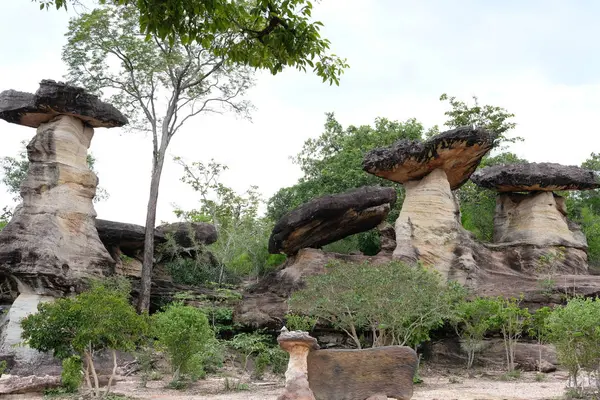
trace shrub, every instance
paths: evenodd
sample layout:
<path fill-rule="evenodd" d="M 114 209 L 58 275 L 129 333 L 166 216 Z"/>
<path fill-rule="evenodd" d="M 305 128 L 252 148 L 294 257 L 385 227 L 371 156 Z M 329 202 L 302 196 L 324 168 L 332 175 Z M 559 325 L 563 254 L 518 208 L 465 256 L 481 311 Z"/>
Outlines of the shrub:
<path fill-rule="evenodd" d="M 243 358 L 243 366 L 244 370 L 247 370 L 248 361 L 252 355 L 257 355 L 267 350 L 269 346 L 270 337 L 266 335 L 256 332 L 251 333 L 241 333 L 234 336 L 231 341 L 228 342 L 229 346 L 240 352 Z"/>
<path fill-rule="evenodd" d="M 600 299 L 580 298 L 572 298 L 565 306 L 556 308 L 548 318 L 549 341 L 556 346 L 559 361 L 569 372 L 573 390 L 580 392 L 584 391 L 579 386 L 577 378 L 581 369 L 591 372 L 595 371 L 598 376 L 600 361 L 600 348 L 598 344 L 600 340 Z"/>
<path fill-rule="evenodd" d="M 520 308 L 520 299 L 511 298 L 510 300 L 498 297 L 496 301 L 498 305 L 497 313 L 493 319 L 495 325 L 502 333 L 507 360 L 507 371 L 512 373 L 515 369 L 515 350 L 517 342 L 525 331 L 525 328 L 529 323 L 531 315 L 526 308 Z"/>
<path fill-rule="evenodd" d="M 199 354 L 204 351 L 207 344 L 214 338 L 214 334 L 210 327 L 207 317 L 200 309 L 185 305 L 181 302 L 176 302 L 169 305 L 162 311 L 155 314 L 152 318 L 152 329 L 157 339 L 156 345 L 167 353 L 173 373 L 173 382 L 180 381 L 181 374 L 202 375 L 202 365 L 198 362 Z"/>
<path fill-rule="evenodd" d="M 82 365 L 82 361 L 79 356 L 75 355 L 64 359 L 62 363 L 61 382 L 62 387 L 64 388 L 66 392 L 71 393 L 77 392 L 82 382 L 83 376 Z"/>
<path fill-rule="evenodd" d="M 294 330 L 307 331 L 309 332 L 313 330 L 318 320 L 318 318 L 308 316 L 293 314 L 286 314 L 286 326 L 289 330 L 294 331 Z"/>
<path fill-rule="evenodd" d="M 85 362 L 84 375 L 87 386 L 93 390 L 93 395 L 97 397 L 101 395 L 100 387 L 94 364 L 94 355 L 105 348 L 111 352 L 113 361 L 113 370 L 108 382 L 107 388 L 101 396 L 107 397 L 117 367 L 116 350 L 132 351 L 143 338 L 147 330 L 147 322 L 144 316 L 139 316 L 129 302 L 130 284 L 125 280 L 93 281 L 90 289 L 74 297 L 58 299 L 52 303 L 39 303 L 37 313 L 29 315 L 21 321 L 22 337 L 29 346 L 40 351 L 51 351 L 57 358 L 66 359 L 73 355 L 83 356 Z"/>
<path fill-rule="evenodd" d="M 294 293 L 288 303 L 292 312 L 297 312 L 327 321 L 353 339 L 358 348 L 362 347 L 359 335 L 360 329 L 369 332 L 373 335 L 372 346 L 395 345 L 404 345 L 415 346 L 429 338 L 429 333 L 432 329 L 442 326 L 445 319 L 450 319 L 456 304 L 464 297 L 464 290 L 455 283 L 444 284 L 437 273 L 419 266 L 409 266 L 396 261 L 380 265 L 349 263 L 333 263 L 329 265 L 325 274 L 309 277 L 305 288 Z"/>

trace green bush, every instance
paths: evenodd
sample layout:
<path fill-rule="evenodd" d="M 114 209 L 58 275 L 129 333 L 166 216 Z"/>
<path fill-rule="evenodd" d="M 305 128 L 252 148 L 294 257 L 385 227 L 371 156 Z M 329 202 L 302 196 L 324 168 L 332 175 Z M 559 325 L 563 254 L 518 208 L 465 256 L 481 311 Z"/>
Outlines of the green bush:
<path fill-rule="evenodd" d="M 564 306 L 556 308 L 548 318 L 549 341 L 555 345 L 559 361 L 569 372 L 574 391 L 584 391 L 579 386 L 577 378 L 581 369 L 591 372 L 597 371 L 600 361 L 600 327 L 600 299 L 580 298 L 573 298 Z"/>
<path fill-rule="evenodd" d="M 94 363 L 94 355 L 103 350 L 109 350 L 112 355 L 113 363 L 116 369 L 116 351 L 133 351 L 138 343 L 144 338 L 147 331 L 147 319 L 137 314 L 129 301 L 130 285 L 128 281 L 121 279 L 92 282 L 91 288 L 74 297 L 62 298 L 50 303 L 39 303 L 37 313 L 29 315 L 21 321 L 22 337 L 30 347 L 43 352 L 51 352 L 62 360 L 78 354 L 85 362 L 85 375 L 95 396 L 107 397 L 114 374 L 110 378 L 106 390 L 101 392 Z"/>
<path fill-rule="evenodd" d="M 0 360 L 0 378 L 3 375 L 7 368 L 7 362 L 6 360 L 2 360 L 1 362 Z"/>
<path fill-rule="evenodd" d="M 169 305 L 162 311 L 155 314 L 152 318 L 152 330 L 157 339 L 156 345 L 167 353 L 173 373 L 173 382 L 179 381 L 182 374 L 194 375 L 198 376 L 202 374 L 203 367 L 198 361 L 200 353 L 205 350 L 207 344 L 214 338 L 214 334 L 210 327 L 207 317 L 200 309 L 185 305 L 181 302 L 176 302 Z"/>
<path fill-rule="evenodd" d="M 286 327 L 291 331 L 297 330 L 309 332 L 313 330 L 318 320 L 319 319 L 314 317 L 303 315 L 299 315 L 291 313 L 292 314 L 287 314 L 285 318 L 286 322 Z"/>
<path fill-rule="evenodd" d="M 241 333 L 234 336 L 228 343 L 230 347 L 240 352 L 243 359 L 243 369 L 247 371 L 248 362 L 251 356 L 258 355 L 263 352 L 267 351 L 269 347 L 270 337 L 264 334 L 254 332 L 252 333 Z"/>
<path fill-rule="evenodd" d="M 63 360 L 62 364 L 61 381 L 61 385 L 65 390 L 66 392 L 71 393 L 77 392 L 77 391 L 81 385 L 83 377 L 82 364 L 82 359 L 78 356 L 72 356 Z"/>
<path fill-rule="evenodd" d="M 443 325 L 444 320 L 450 319 L 456 304 L 464 297 L 464 290 L 455 283 L 444 284 L 438 273 L 419 266 L 409 266 L 396 261 L 378 265 L 366 263 L 333 263 L 328 266 L 325 274 L 308 277 L 305 288 L 294 293 L 289 301 L 290 310 L 329 322 L 334 327 L 343 331 L 352 339 L 359 349 L 363 346 L 358 332 L 363 331 L 373 335 L 372 342 L 374 347 L 386 345 L 404 345 L 415 346 L 428 339 L 430 331 Z"/>

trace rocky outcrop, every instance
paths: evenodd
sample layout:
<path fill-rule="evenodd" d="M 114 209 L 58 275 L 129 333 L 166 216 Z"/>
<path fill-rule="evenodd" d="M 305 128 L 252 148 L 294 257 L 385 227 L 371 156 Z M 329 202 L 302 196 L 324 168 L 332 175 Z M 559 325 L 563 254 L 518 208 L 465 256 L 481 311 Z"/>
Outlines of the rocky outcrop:
<path fill-rule="evenodd" d="M 164 235 L 165 239 L 172 237 L 175 243 L 177 248 L 172 249 L 172 253 L 176 253 L 190 257 L 196 257 L 197 253 L 201 246 L 205 245 L 209 245 L 217 241 L 218 237 L 217 231 L 215 226 L 211 224 L 199 222 L 176 222 L 162 225 L 156 228 L 156 233 Z"/>
<path fill-rule="evenodd" d="M 315 397 L 309 385 L 308 376 L 307 357 L 311 351 L 319 349 L 316 339 L 310 336 L 307 332 L 299 331 L 284 331 L 278 336 L 277 340 L 281 348 L 289 353 L 289 360 L 287 369 L 285 375 L 285 389 L 283 394 L 278 397 L 278 400 L 315 400 Z"/>
<path fill-rule="evenodd" d="M 259 327 L 269 327 L 278 330 L 284 323 L 284 317 L 288 310 L 287 298 L 295 291 L 303 287 L 306 277 L 325 273 L 325 265 L 334 260 L 359 263 L 368 261 L 375 264 L 389 262 L 392 255 L 380 253 L 376 256 L 348 255 L 324 252 L 316 249 L 307 248 L 299 251 L 296 255 L 289 257 L 280 269 L 268 275 L 257 284 L 248 288 L 244 293 L 243 299 L 237 307 L 234 315 L 235 321 L 248 326 Z"/>
<path fill-rule="evenodd" d="M 9 376 L 0 378 L 0 395 L 6 395 L 34 393 L 42 393 L 49 389 L 58 388 L 61 383 L 61 376 L 49 376 L 51 375 L 39 376 L 32 375 L 30 376 Z"/>
<path fill-rule="evenodd" d="M 466 182 L 479 164 L 483 156 L 493 147 L 496 135 L 483 129 L 468 127 L 462 127 L 441 133 L 423 142 L 419 141 L 401 140 L 390 147 L 374 149 L 365 155 L 363 162 L 363 169 L 367 172 L 380 177 L 403 184 L 410 181 L 421 179 L 434 170 L 441 169 L 445 171 L 452 190 L 456 189 Z"/>
<path fill-rule="evenodd" d="M 288 213 L 277 222 L 269 240 L 269 252 L 274 254 L 281 252 L 292 255 L 304 248 L 315 247 L 317 248 L 354 234 L 369 230 L 375 227 L 385 219 L 396 200 L 396 193 L 394 189 L 382 187 L 364 187 L 344 193 L 317 198 Z"/>
<path fill-rule="evenodd" d="M 525 163 L 523 164 L 498 165 L 482 169 L 473 174 L 471 180 L 479 186 L 499 192 L 520 192 L 543 191 L 582 190 L 588 190 L 600 188 L 600 176 L 597 172 L 574 166 L 569 166 L 553 163 Z"/>
<path fill-rule="evenodd" d="M 127 124 L 127 119 L 115 108 L 111 105 L 100 101 L 96 96 L 86 93 L 84 89 L 51 80 L 42 80 L 38 91 L 34 94 L 8 90 L 0 93 L 0 118 L 8 122 L 35 128 L 38 128 L 41 124 L 49 122 L 59 115 L 71 116 L 84 121 L 86 126 L 95 127 L 118 127 Z"/>
<path fill-rule="evenodd" d="M 413 393 L 413 379 L 417 365 L 417 354 L 411 348 L 402 346 L 388 346 L 358 350 L 320 350 L 309 353 L 308 358 L 308 380 L 316 398 L 322 400 L 335 400 L 339 399 L 352 400 L 363 400 L 378 394 L 401 400 L 409 400 Z"/>
<path fill-rule="evenodd" d="M 100 239 L 107 249 L 118 248 L 121 253 L 129 257 L 136 257 L 143 251 L 145 236 L 145 227 L 139 225 L 99 219 L 95 219 L 95 225 Z M 165 235 L 161 232 L 155 230 L 154 240 L 156 244 L 160 244 L 166 241 Z"/>
<path fill-rule="evenodd" d="M 392 253 L 396 248 L 397 243 L 396 242 L 396 234 L 394 228 L 394 226 L 389 223 L 385 221 L 379 224 L 377 228 L 379 232 L 380 242 L 380 252 L 387 253 Z"/>

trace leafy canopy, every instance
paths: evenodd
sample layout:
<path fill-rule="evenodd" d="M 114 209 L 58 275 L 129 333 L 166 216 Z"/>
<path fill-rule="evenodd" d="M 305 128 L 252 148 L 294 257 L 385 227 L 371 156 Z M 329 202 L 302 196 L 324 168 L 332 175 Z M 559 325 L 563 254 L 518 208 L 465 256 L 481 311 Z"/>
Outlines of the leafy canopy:
<path fill-rule="evenodd" d="M 248 66 L 253 68 L 266 69 L 275 74 L 290 66 L 303 71 L 309 68 L 326 82 L 338 84 L 340 76 L 348 66 L 345 60 L 329 52 L 330 41 L 321 37 L 320 30 L 323 25 L 320 21 L 312 21 L 313 4 L 307 0 L 243 0 L 239 1 L 219 0 L 100 0 L 100 4 L 111 4 L 123 7 L 134 6 L 137 10 L 136 27 L 150 42 L 153 35 L 172 44 L 179 41 L 184 45 L 198 43 L 216 57 L 225 57 L 231 62 Z M 40 9 L 54 7 L 58 8 L 67 8 L 68 0 L 37 0 L 40 4 Z M 225 46 L 213 46 L 224 33 L 228 38 Z M 70 1 L 76 5 L 78 0 Z"/>

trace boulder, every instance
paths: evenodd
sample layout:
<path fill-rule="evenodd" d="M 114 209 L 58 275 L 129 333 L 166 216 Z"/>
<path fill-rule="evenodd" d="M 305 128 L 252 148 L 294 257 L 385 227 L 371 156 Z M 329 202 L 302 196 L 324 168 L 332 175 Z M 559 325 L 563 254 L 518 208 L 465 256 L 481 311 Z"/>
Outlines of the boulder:
<path fill-rule="evenodd" d="M 307 357 L 311 351 L 319 349 L 316 339 L 310 336 L 307 332 L 299 331 L 294 331 L 290 332 L 286 330 L 279 335 L 277 340 L 281 348 L 289 353 L 289 358 L 288 367 L 285 374 L 285 389 L 283 394 L 278 397 L 278 400 L 316 400 L 309 386 L 308 376 Z"/>
<path fill-rule="evenodd" d="M 439 169 L 445 171 L 452 190 L 456 189 L 466 182 L 479 164 L 482 158 L 494 145 L 496 135 L 483 129 L 468 127 L 463 127 L 444 132 L 425 141 L 412 141 L 404 139 L 397 142 L 390 147 L 374 149 L 365 155 L 363 162 L 363 170 L 382 178 L 404 184 L 409 181 L 420 180 L 434 170 Z"/>
<path fill-rule="evenodd" d="M 316 399 L 323 400 L 363 400 L 375 395 L 384 395 L 401 400 L 409 400 L 413 393 L 413 379 L 418 361 L 416 352 L 409 347 L 399 346 L 388 346 L 360 350 L 332 349 L 312 351 L 308 356 L 308 381 Z"/>
<path fill-rule="evenodd" d="M 217 231 L 214 225 L 200 222 L 176 222 L 174 223 L 165 224 L 156 228 L 156 231 L 160 234 L 166 236 L 171 234 L 178 245 L 186 249 L 195 247 L 199 245 L 208 245 L 217 241 L 218 237 Z"/>
<path fill-rule="evenodd" d="M 145 227 L 139 225 L 106 220 L 100 219 L 96 219 L 95 224 L 99 237 L 102 242 L 109 251 L 114 248 L 118 250 L 123 254 L 129 257 L 138 257 L 143 252 L 145 236 Z M 155 230 L 154 239 L 156 245 L 166 241 L 165 235 L 157 230 Z"/>
<path fill-rule="evenodd" d="M 574 166 L 567 166 L 554 163 L 526 163 L 522 164 L 498 165 L 479 170 L 471 176 L 471 180 L 479 186 L 501 192 L 557 191 L 568 190 L 588 190 L 600 188 L 600 176 L 597 172 Z"/>
<path fill-rule="evenodd" d="M 85 122 L 86 126 L 97 127 L 118 127 L 127 124 L 127 119 L 115 108 L 111 105 L 100 101 L 97 96 L 87 93 L 84 89 L 51 80 L 42 80 L 38 91 L 34 94 L 8 90 L 0 93 L 0 119 L 13 123 L 36 128 L 45 123 L 49 122 L 59 115 L 66 115 L 75 117 Z"/>
<path fill-rule="evenodd" d="M 51 376 L 47 375 L 43 376 L 38 376 L 32 375 L 30 376 L 8 376 L 0 378 L 0 395 L 24 394 L 31 393 L 42 393 L 49 389 L 58 388 L 61 383 L 61 376 Z"/>
<path fill-rule="evenodd" d="M 269 252 L 273 254 L 283 252 L 289 255 L 297 253 L 300 249 L 312 247 L 317 248 L 344 238 L 351 235 L 369 230 L 375 227 L 385 219 L 396 200 L 396 191 L 392 188 L 372 186 L 374 187 L 364 187 L 344 193 L 317 198 L 293 210 L 280 219 L 275 226 L 269 240 Z"/>
<path fill-rule="evenodd" d="M 396 235 L 395 231 L 394 226 L 385 221 L 379 224 L 377 228 L 379 232 L 380 240 L 380 251 L 386 253 L 391 253 L 395 250 L 396 246 Z"/>

